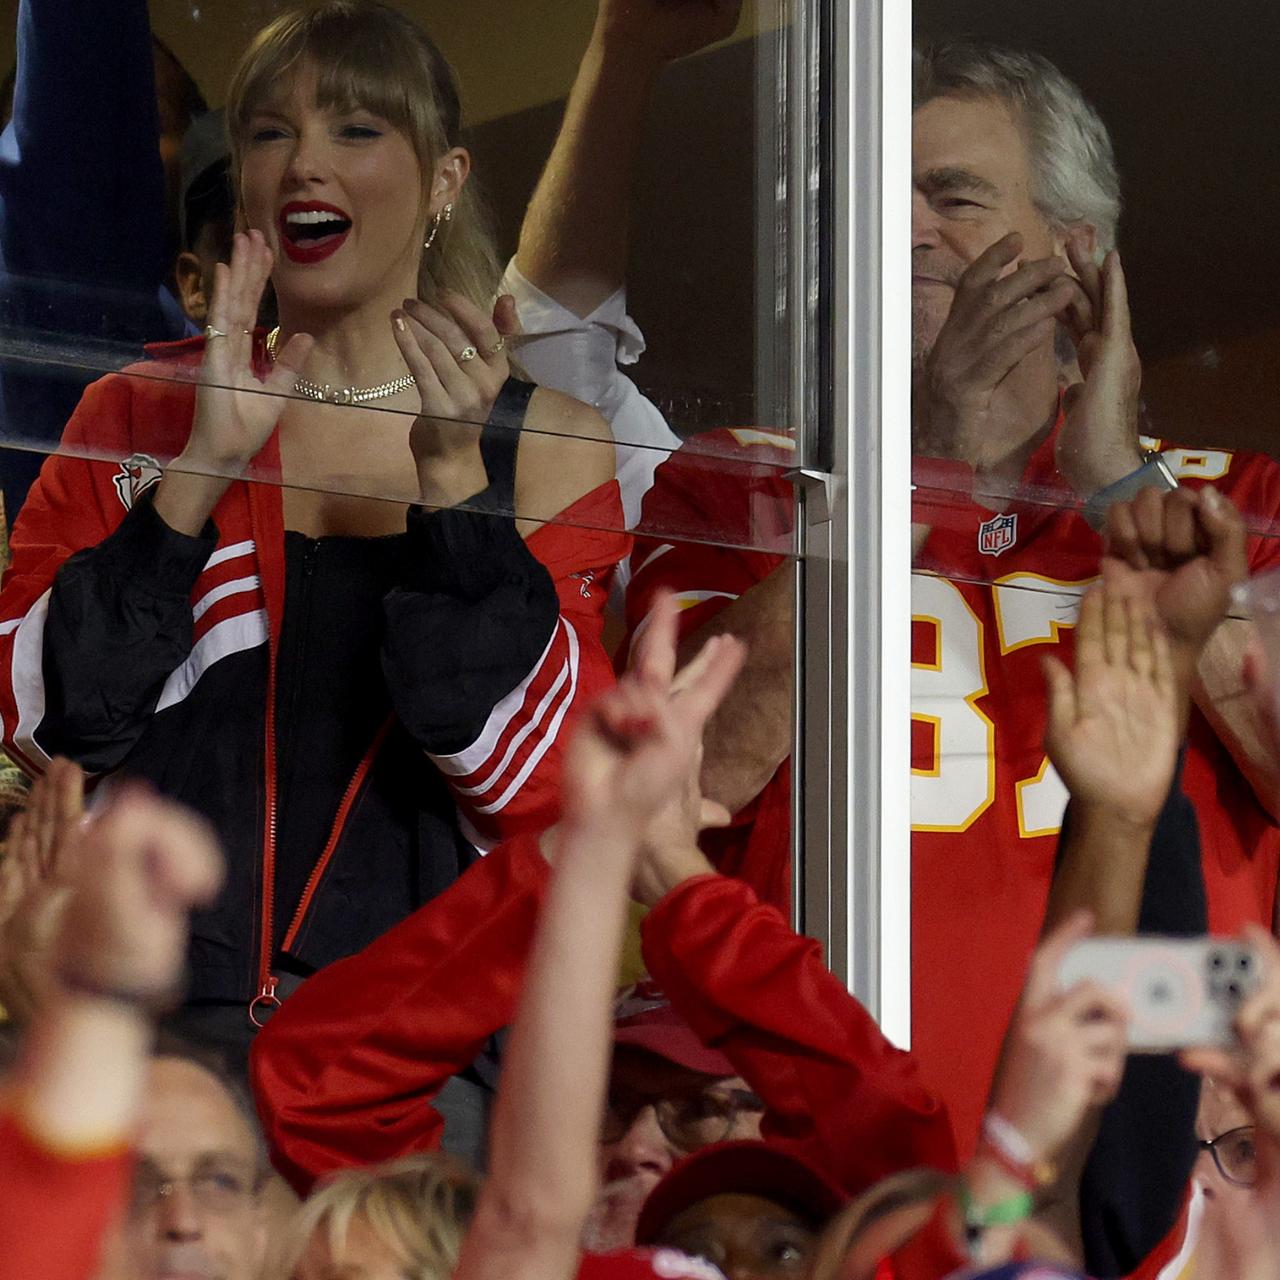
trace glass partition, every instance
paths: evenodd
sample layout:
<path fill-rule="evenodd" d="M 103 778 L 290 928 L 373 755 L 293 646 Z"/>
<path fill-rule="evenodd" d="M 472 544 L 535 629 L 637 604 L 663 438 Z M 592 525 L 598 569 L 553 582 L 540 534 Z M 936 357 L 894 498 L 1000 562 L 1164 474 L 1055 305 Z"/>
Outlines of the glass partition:
<path fill-rule="evenodd" d="M 749 0 L 741 6 L 637 6 L 582 0 L 412 0 L 295 22 L 284 3 L 27 0 L 1 7 L 0 70 L 11 55 L 18 66 L 0 160 L 0 469 L 14 556 L 0 603 L 1 714 L 8 752 L 30 774 L 69 754 L 94 776 L 136 772 L 209 814 L 231 850 L 233 890 L 194 931 L 193 995 L 203 1007 L 247 1005 L 258 1022 L 310 971 L 362 945 L 447 886 L 478 853 L 552 818 L 562 730 L 643 632 L 658 588 L 676 592 L 686 651 L 714 630 L 771 627 L 767 769 L 737 763 L 733 828 L 706 836 L 708 853 L 786 911 L 795 905 L 789 763 L 794 731 L 796 563 L 809 553 L 796 508 L 817 512 L 831 455 L 831 412 L 818 390 L 831 367 L 819 285 L 821 81 L 828 20 L 818 5 Z M 370 821 L 393 833 L 371 870 L 347 861 L 348 835 Z M 459 108 L 452 94 L 423 30 L 454 69 Z M 434 681 L 431 699 L 409 712 L 420 680 Z M 345 912 L 334 882 L 357 885 Z"/>

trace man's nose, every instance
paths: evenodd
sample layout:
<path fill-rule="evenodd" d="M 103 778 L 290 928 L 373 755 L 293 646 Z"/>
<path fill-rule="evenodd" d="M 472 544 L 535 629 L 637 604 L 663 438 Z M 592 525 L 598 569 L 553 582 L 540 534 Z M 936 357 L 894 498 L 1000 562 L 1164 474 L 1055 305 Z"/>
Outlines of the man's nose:
<path fill-rule="evenodd" d="M 920 246 L 936 246 L 939 242 L 939 217 L 924 194 L 917 189 L 913 191 L 912 204 L 912 242 L 913 248 Z"/>
<path fill-rule="evenodd" d="M 661 1175 L 666 1173 L 679 1158 L 679 1154 L 663 1132 L 657 1118 L 655 1106 L 650 1102 L 638 1111 L 626 1133 L 615 1146 L 613 1159 L 628 1166 L 632 1170 L 652 1170 Z"/>
<path fill-rule="evenodd" d="M 168 1193 L 159 1198 L 156 1208 L 159 1231 L 166 1240 L 176 1241 L 198 1239 L 203 1235 L 204 1219 L 203 1213 L 186 1181 L 175 1181 L 169 1185 Z"/>

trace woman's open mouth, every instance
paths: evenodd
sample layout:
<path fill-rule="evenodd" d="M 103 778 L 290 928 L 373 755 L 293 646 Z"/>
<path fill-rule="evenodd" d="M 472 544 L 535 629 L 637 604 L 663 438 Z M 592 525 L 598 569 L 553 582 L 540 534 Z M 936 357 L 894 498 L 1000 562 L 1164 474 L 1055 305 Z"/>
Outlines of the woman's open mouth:
<path fill-rule="evenodd" d="M 290 202 L 281 209 L 279 216 L 279 230 L 282 249 L 290 261 L 301 264 L 317 263 L 332 255 L 345 241 L 353 222 L 342 209 L 320 202 Z"/>

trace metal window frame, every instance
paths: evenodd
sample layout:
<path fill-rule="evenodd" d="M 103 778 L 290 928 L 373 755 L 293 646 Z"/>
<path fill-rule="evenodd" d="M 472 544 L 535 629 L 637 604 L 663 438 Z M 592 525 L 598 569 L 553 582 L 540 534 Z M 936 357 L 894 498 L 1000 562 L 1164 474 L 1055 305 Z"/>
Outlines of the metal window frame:
<path fill-rule="evenodd" d="M 792 227 L 802 226 L 807 248 L 795 254 L 793 297 L 807 303 L 792 310 L 794 369 L 818 371 L 793 390 L 793 421 L 818 424 L 806 484 L 800 485 L 802 556 L 797 584 L 797 770 L 793 829 L 797 839 L 796 914 L 803 930 L 823 943 L 829 965 L 869 1009 L 895 1044 L 910 1043 L 910 409 L 909 201 L 911 8 L 889 0 L 800 0 L 795 16 L 793 84 L 810 90 L 792 95 Z"/>

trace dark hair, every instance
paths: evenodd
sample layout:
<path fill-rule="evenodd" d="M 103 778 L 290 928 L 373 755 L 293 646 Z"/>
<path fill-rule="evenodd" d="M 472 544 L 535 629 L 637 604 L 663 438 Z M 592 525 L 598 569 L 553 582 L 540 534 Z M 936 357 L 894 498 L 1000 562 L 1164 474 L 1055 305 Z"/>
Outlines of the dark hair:
<path fill-rule="evenodd" d="M 225 1058 L 217 1049 L 194 1043 L 170 1031 L 162 1029 L 157 1032 L 152 1051 L 152 1058 L 172 1058 L 190 1063 L 206 1072 L 225 1090 L 246 1123 L 253 1137 L 259 1181 L 264 1180 L 270 1170 L 270 1163 L 256 1108 L 249 1090 L 243 1081 L 228 1069 Z"/>
<path fill-rule="evenodd" d="M 343 111 L 363 108 L 384 119 L 407 136 L 428 184 L 438 158 L 461 143 L 461 109 L 453 72 L 434 42 L 409 18 L 377 0 L 323 0 L 318 5 L 279 16 L 257 35 L 235 70 L 229 89 L 226 116 L 232 159 L 232 180 L 238 187 L 253 111 L 287 93 L 298 70 L 310 64 L 317 70 L 317 100 L 321 107 Z M 456 290 L 483 307 L 491 302 L 501 272 L 487 217 L 473 183 L 468 182 L 460 195 L 448 224 L 439 225 L 432 251 L 424 254 L 419 275 L 419 295 L 428 299 L 440 289 Z"/>
<path fill-rule="evenodd" d="M 213 249 L 220 261 L 229 261 L 232 247 L 234 230 L 235 200 L 230 181 L 229 161 L 225 159 L 216 163 L 199 175 L 183 193 L 183 249 L 193 250 L 205 226 L 213 226 L 215 234 Z"/>

